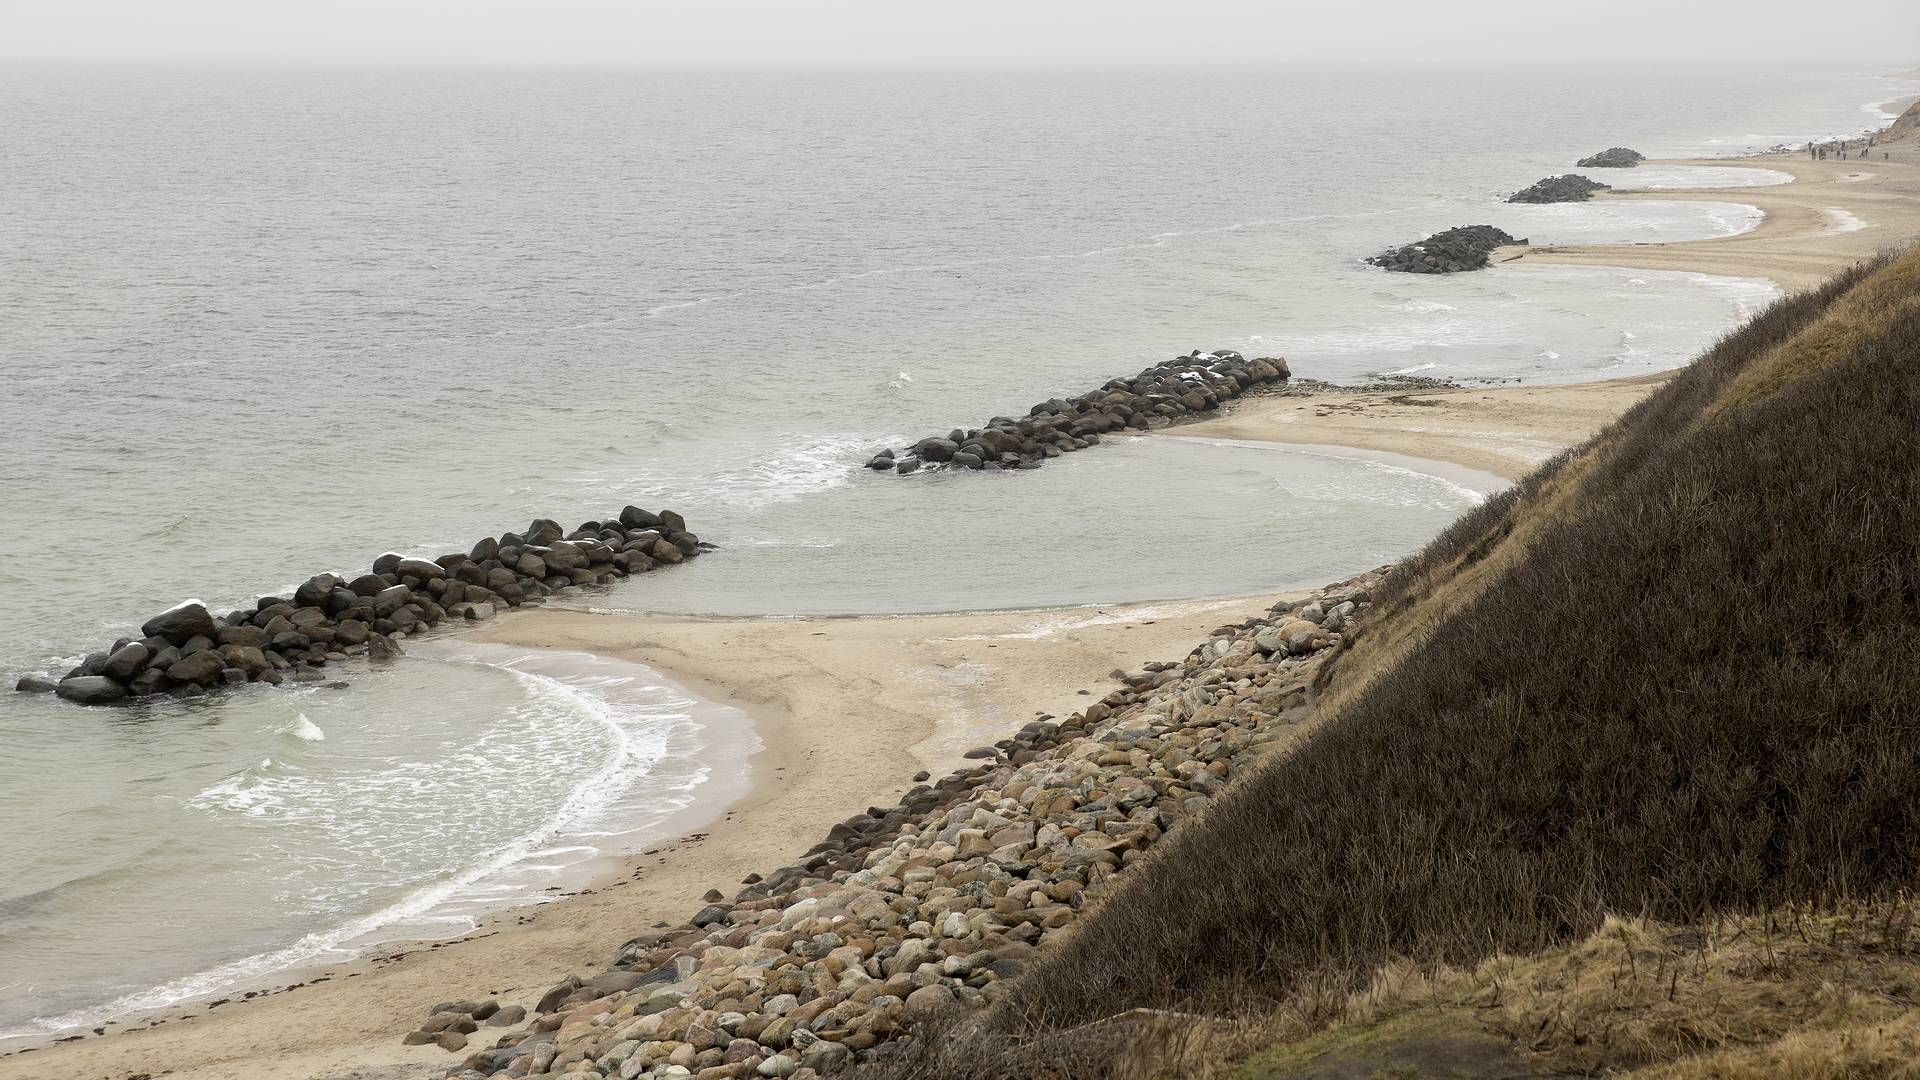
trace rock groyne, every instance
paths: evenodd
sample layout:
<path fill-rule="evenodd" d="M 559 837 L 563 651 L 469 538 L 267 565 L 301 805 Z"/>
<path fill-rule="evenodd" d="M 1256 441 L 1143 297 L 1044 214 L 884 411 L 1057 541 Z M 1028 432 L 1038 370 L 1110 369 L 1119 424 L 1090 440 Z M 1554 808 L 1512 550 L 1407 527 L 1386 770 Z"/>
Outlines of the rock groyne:
<path fill-rule="evenodd" d="M 1056 398 L 1034 405 L 1023 418 L 993 417 L 983 428 L 959 429 L 923 439 L 897 452 L 891 448 L 882 450 L 867 462 L 872 470 L 908 474 L 927 468 L 962 468 L 987 471 L 1038 468 L 1045 460 L 1099 443 L 1101 435 L 1152 430 L 1207 412 L 1259 385 L 1287 380 L 1291 376 L 1284 358 L 1245 359 L 1240 353 L 1225 349 L 1203 354 L 1197 351 L 1148 368 L 1133 377 L 1110 380 L 1099 389 L 1070 398 Z"/>
<path fill-rule="evenodd" d="M 1429 274 L 1446 274 L 1479 270 L 1487 266 L 1491 252 L 1504 245 L 1526 244 L 1527 240 L 1514 237 L 1499 228 L 1489 225 L 1471 225 L 1447 229 L 1418 242 L 1388 250 L 1364 260 L 1369 264 L 1394 272 Z"/>
<path fill-rule="evenodd" d="M 672 510 L 655 514 L 630 505 L 606 522 L 588 522 L 569 533 L 550 519 L 535 519 L 526 531 L 481 539 L 470 551 L 426 559 L 383 554 L 364 575 L 324 573 L 308 579 L 288 597 L 262 596 L 251 609 L 238 609 L 217 617 L 197 601 L 183 604 L 147 620 L 138 638 L 125 638 L 86 659 L 58 680 L 32 676 L 19 680 L 18 691 L 54 691 L 61 698 L 84 704 L 108 704 L 159 693 L 194 694 L 227 684 L 324 681 L 323 667 L 361 655 L 377 659 L 399 654 L 398 639 L 452 619 L 478 621 L 570 586 L 604 584 L 697 555 L 705 547 Z"/>
<path fill-rule="evenodd" d="M 1506 201 L 1510 203 L 1544 204 L 1587 201 L 1594 192 L 1611 190 L 1611 186 L 1577 174 L 1566 174 L 1541 179 L 1528 187 L 1511 195 Z"/>
<path fill-rule="evenodd" d="M 1184 660 L 1116 674 L 1121 686 L 1071 718 L 1034 720 L 998 743 L 965 754 L 979 763 L 843 822 L 796 864 L 749 878 L 733 897 L 709 890 L 705 905 L 679 925 L 648 929 L 622 946 L 608 971 L 569 979 L 524 1002 L 453 1000 L 434 1008 L 403 1040 L 467 1054 L 450 1075 L 469 1080 L 493 1076 L 743 1080 L 754 1077 L 816 1078 L 873 1058 L 945 1013 L 991 1005 L 1048 939 L 1066 930 L 1099 895 L 1308 715 L 1314 677 L 1329 650 L 1366 611 L 1387 570 L 1328 587 L 1304 603 L 1277 604 L 1268 617 L 1217 629 Z M 474 1048 L 482 1027 L 512 1026 L 527 1023 Z"/>
<path fill-rule="evenodd" d="M 1624 147 L 1614 147 L 1581 159 L 1575 163 L 1577 168 L 1627 168 L 1634 167 L 1646 160 L 1645 156 L 1635 150 Z"/>

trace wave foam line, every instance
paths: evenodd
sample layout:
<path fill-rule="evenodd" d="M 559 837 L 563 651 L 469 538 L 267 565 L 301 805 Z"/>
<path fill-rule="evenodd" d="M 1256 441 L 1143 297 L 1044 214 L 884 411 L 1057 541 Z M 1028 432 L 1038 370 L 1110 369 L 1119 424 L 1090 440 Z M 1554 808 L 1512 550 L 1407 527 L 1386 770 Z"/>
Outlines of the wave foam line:
<path fill-rule="evenodd" d="M 533 692 L 563 698 L 603 724 L 616 743 L 602 767 L 580 784 L 539 829 L 484 854 L 481 860 L 450 879 L 416 890 L 393 904 L 329 929 L 312 933 L 281 949 L 240 958 L 114 1000 L 102 1006 L 32 1019 L 31 1023 L 47 1032 L 94 1026 L 126 1014 L 166 1008 L 280 971 L 326 959 L 336 962 L 350 959 L 360 951 L 345 944 L 403 920 L 417 919 L 470 886 L 539 852 L 548 840 L 566 831 L 567 823 L 588 817 L 616 799 L 612 783 L 629 760 L 632 743 L 625 730 L 613 719 L 609 703 L 553 677 L 517 670 L 509 662 L 496 665 L 458 659 L 446 661 L 502 667 Z M 479 924 L 473 916 L 451 916 L 435 920 L 472 930 Z"/>

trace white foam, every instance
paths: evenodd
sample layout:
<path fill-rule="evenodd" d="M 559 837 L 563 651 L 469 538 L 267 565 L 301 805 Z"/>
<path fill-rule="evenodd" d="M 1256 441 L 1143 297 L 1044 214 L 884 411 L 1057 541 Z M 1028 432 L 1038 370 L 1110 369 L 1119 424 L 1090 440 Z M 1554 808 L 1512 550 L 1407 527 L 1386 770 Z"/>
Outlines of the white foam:
<path fill-rule="evenodd" d="M 640 735 L 660 722 L 659 710 L 624 713 L 602 692 L 632 684 L 645 669 L 583 654 L 518 654 L 466 644 L 439 659 L 505 669 L 533 698 L 554 701 L 599 723 L 609 736 L 609 749 L 603 759 L 535 829 L 479 854 L 460 871 L 406 893 L 398 901 L 326 929 L 310 933 L 283 947 L 229 961 L 95 1007 L 34 1019 L 33 1026 L 51 1032 L 98 1024 L 110 1018 L 167 1007 L 257 981 L 274 972 L 348 960 L 379 939 L 380 931 L 400 925 L 438 928 L 437 937 L 455 936 L 477 927 L 480 914 L 510 904 L 552 900 L 552 894 L 494 880 L 509 870 L 548 875 L 569 869 L 605 852 L 589 843 L 553 844 L 556 839 L 591 835 L 628 838 L 635 845 L 651 840 L 648 827 L 657 828 L 693 804 L 695 791 L 711 778 L 707 764 L 684 770 L 677 784 L 648 787 L 644 809 L 647 824 L 618 828 L 610 815 L 643 777 L 653 777 L 667 750 L 663 741 L 651 738 L 644 754 L 637 746 Z M 286 766 L 269 759 L 207 788 L 188 801 L 190 806 L 210 812 L 238 812 L 258 819 L 292 812 Z M 525 669 L 569 664 L 627 668 L 614 674 L 552 675 Z M 303 727 L 321 730 L 303 715 L 289 733 L 304 739 Z M 553 856 L 573 851 L 583 856 L 571 863 L 552 862 Z M 394 775 L 399 787 L 418 786 L 419 778 Z M 681 709 L 670 714 L 694 727 L 690 714 Z M 668 696 L 669 703 L 691 707 L 692 700 Z M 663 692 L 665 687 L 649 681 L 647 688 Z M 750 736 L 747 754 L 759 747 Z"/>
<path fill-rule="evenodd" d="M 1845 233 L 1864 230 L 1869 224 L 1845 209 L 1828 207 L 1822 211 L 1828 218 L 1828 223 L 1825 231 L 1829 233 Z"/>
<path fill-rule="evenodd" d="M 289 731 L 292 736 L 303 741 L 312 742 L 324 741 L 325 737 L 324 731 L 304 714 L 298 714 L 296 722 Z"/>

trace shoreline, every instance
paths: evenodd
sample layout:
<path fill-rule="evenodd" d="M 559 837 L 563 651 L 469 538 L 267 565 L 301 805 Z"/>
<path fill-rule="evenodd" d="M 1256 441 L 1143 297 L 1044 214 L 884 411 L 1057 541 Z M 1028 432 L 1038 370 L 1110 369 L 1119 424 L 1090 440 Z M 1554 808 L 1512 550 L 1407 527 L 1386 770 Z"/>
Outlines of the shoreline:
<path fill-rule="evenodd" d="M 899 797 L 915 769 L 940 775 L 961 764 L 964 750 L 1007 733 L 1041 711 L 1062 715 L 1095 700 L 1108 669 L 1182 656 L 1216 624 L 1265 612 L 1272 596 L 1239 597 L 922 615 L 758 617 L 633 616 L 549 610 L 512 611 L 461 638 L 540 649 L 572 649 L 635 660 L 710 700 L 746 712 L 763 746 L 747 760 L 747 790 L 694 829 L 621 861 L 619 869 L 554 903 L 497 912 L 461 939 L 412 943 L 326 970 L 294 993 L 274 992 L 222 1008 L 164 1010 L 165 1023 L 0 1058 L 0 1077 L 47 1075 L 48 1070 L 126 1075 L 150 1070 L 193 1080 L 236 1080 L 269 1068 L 304 1076 L 344 1070 L 359 1080 L 435 1075 L 459 1059 L 433 1046 L 401 1047 L 403 1029 L 439 999 L 485 992 L 507 1004 L 527 1004 L 564 975 L 604 970 L 621 940 L 697 907 L 704 888 L 731 889 L 745 871 L 765 871 L 798 855 L 838 820 Z M 1588 383 L 1256 396 L 1239 400 L 1210 419 L 1168 430 L 1175 437 L 1334 447 L 1432 460 L 1510 480 L 1600 429 L 1672 374 L 1662 372 Z M 1672 243 L 1525 249 L 1515 260 L 1769 277 L 1786 289 L 1799 288 L 1920 228 L 1920 172 L 1905 162 L 1810 162 L 1767 156 L 1650 163 L 1774 168 L 1796 175 L 1790 185 L 1738 189 L 1738 198 L 1767 212 L 1757 229 L 1733 236 Z M 1729 201 L 1729 188 L 1614 193 L 1603 197 Z M 1838 232 L 1817 228 L 1830 208 L 1864 220 L 1864 229 Z M 912 681 L 875 675 L 924 670 L 942 675 Z M 1879 172 L 1865 180 L 1841 179 L 1848 172 Z M 1073 620 L 1092 609 L 1102 621 Z"/>
<path fill-rule="evenodd" d="M 1765 215 L 1755 228 L 1733 235 L 1681 242 L 1630 244 L 1511 246 L 1496 250 L 1493 269 L 1518 263 L 1682 271 L 1734 277 L 1766 277 L 1787 293 L 1815 286 L 1840 268 L 1876 253 L 1879 248 L 1920 234 L 1920 173 L 1909 160 L 1816 161 L 1777 154 L 1730 158 L 1703 158 L 1649 161 L 1645 165 L 1766 168 L 1794 176 L 1787 184 L 1733 188 L 1674 188 L 1596 193 L 1594 201 L 1643 201 L 1738 202 L 1758 207 Z M 1861 229 L 1836 228 L 1826 211 L 1842 211 L 1865 223 Z"/>
<path fill-rule="evenodd" d="M 434 1075 L 458 1060 L 435 1046 L 400 1046 L 401 1026 L 464 986 L 530 1009 L 544 989 L 568 975 L 605 969 L 621 941 L 699 904 L 707 888 L 733 889 L 747 871 L 784 864 L 849 815 L 899 799 L 919 770 L 941 775 L 964 765 L 964 753 L 1045 710 L 1061 716 L 1106 692 L 1111 669 L 1184 654 L 1214 626 L 1265 614 L 1276 594 L 1004 613 L 774 619 L 617 616 L 542 609 L 515 610 L 462 636 L 468 641 L 577 652 L 589 637 L 600 654 L 639 662 L 709 701 L 747 714 L 763 747 L 748 759 L 747 791 L 722 807 L 700 802 L 709 819 L 627 856 L 587 886 L 546 904 L 492 912 L 474 932 L 438 942 L 411 942 L 313 972 L 290 987 L 210 1007 L 191 1002 L 108 1027 L 109 1035 L 0 1053 L 0 1077 L 40 1077 L 48 1068 L 125 1077 L 166 1061 L 169 1075 L 190 1080 L 240 1080 L 268 1067 L 295 1075 L 341 1073 L 365 1080 Z M 945 678 L 884 686 L 867 674 L 875 669 L 940 671 Z M 761 677 L 741 681 L 738 647 L 754 649 Z"/>

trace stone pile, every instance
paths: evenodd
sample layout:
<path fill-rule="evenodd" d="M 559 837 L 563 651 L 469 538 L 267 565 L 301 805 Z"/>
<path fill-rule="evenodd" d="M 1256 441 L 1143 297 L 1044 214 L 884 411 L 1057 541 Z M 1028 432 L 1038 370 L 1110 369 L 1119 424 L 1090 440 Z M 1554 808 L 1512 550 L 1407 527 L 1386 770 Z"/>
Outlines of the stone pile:
<path fill-rule="evenodd" d="M 120 639 L 56 680 L 31 676 L 19 680 L 18 691 L 54 691 L 62 698 L 84 704 L 105 704 L 156 693 L 195 694 L 222 685 L 324 681 L 323 667 L 362 654 L 377 659 L 399 654 L 396 638 L 423 631 L 447 619 L 478 620 L 574 586 L 605 583 L 683 561 L 704 547 L 672 510 L 655 514 L 629 505 L 608 522 L 588 522 L 569 533 L 554 521 L 537 518 L 526 531 L 481 539 L 468 553 L 453 553 L 430 560 L 387 554 L 373 561 L 370 573 L 355 575 L 320 574 L 305 581 L 289 597 L 261 596 L 252 607 L 216 616 L 200 603 L 185 603 L 145 622 L 139 638 Z"/>
<path fill-rule="evenodd" d="M 1636 166 L 1646 159 L 1640 152 L 1624 147 L 1613 147 L 1599 153 L 1583 158 L 1576 162 L 1577 168 L 1627 168 Z"/>
<path fill-rule="evenodd" d="M 1510 203 L 1526 203 L 1539 204 L 1587 201 L 1594 192 L 1611 190 L 1611 186 L 1577 174 L 1567 174 L 1541 179 L 1530 186 L 1510 196 L 1506 201 Z"/>
<path fill-rule="evenodd" d="M 1488 265 L 1490 254 L 1500 246 L 1527 243 L 1526 239 L 1518 239 L 1491 225 L 1471 225 L 1444 230 L 1416 243 L 1390 249 L 1365 260 L 1369 264 L 1397 272 L 1432 274 L 1456 273 L 1481 269 Z"/>
<path fill-rule="evenodd" d="M 1151 663 L 1080 714 L 1031 722 L 1007 739 L 964 755 L 980 763 L 837 825 L 801 862 L 748 882 L 731 900 L 715 889 L 688 922 L 635 937 L 619 950 L 612 969 L 589 979 L 572 975 L 539 998 L 530 1024 L 469 1055 L 448 1074 L 463 1080 L 491 1077 L 740 1080 L 753 1077 L 815 1078 L 872 1058 L 945 1011 L 983 1008 L 1118 875 L 1204 806 L 1306 714 L 1314 674 L 1325 652 L 1365 610 L 1386 569 L 1323 590 L 1308 602 L 1276 606 L 1268 617 L 1220 628 L 1180 663 Z M 467 1050 L 486 1004 L 439 1007 L 406 1041 Z"/>
<path fill-rule="evenodd" d="M 898 452 L 891 448 L 882 450 L 867 463 L 872 470 L 908 474 L 926 467 L 957 468 L 991 471 L 1038 468 L 1043 461 L 1099 443 L 1102 435 L 1151 430 L 1205 413 L 1259 385 L 1287 380 L 1290 374 L 1285 360 L 1277 358 L 1244 359 L 1237 351 L 1219 350 L 1202 355 L 1198 352 L 1150 367 L 1132 377 L 1111 380 L 1099 389 L 1072 398 L 1055 398 L 1032 407 L 1024 418 L 994 417 L 981 429 L 955 429 L 945 435 L 926 438 Z"/>

